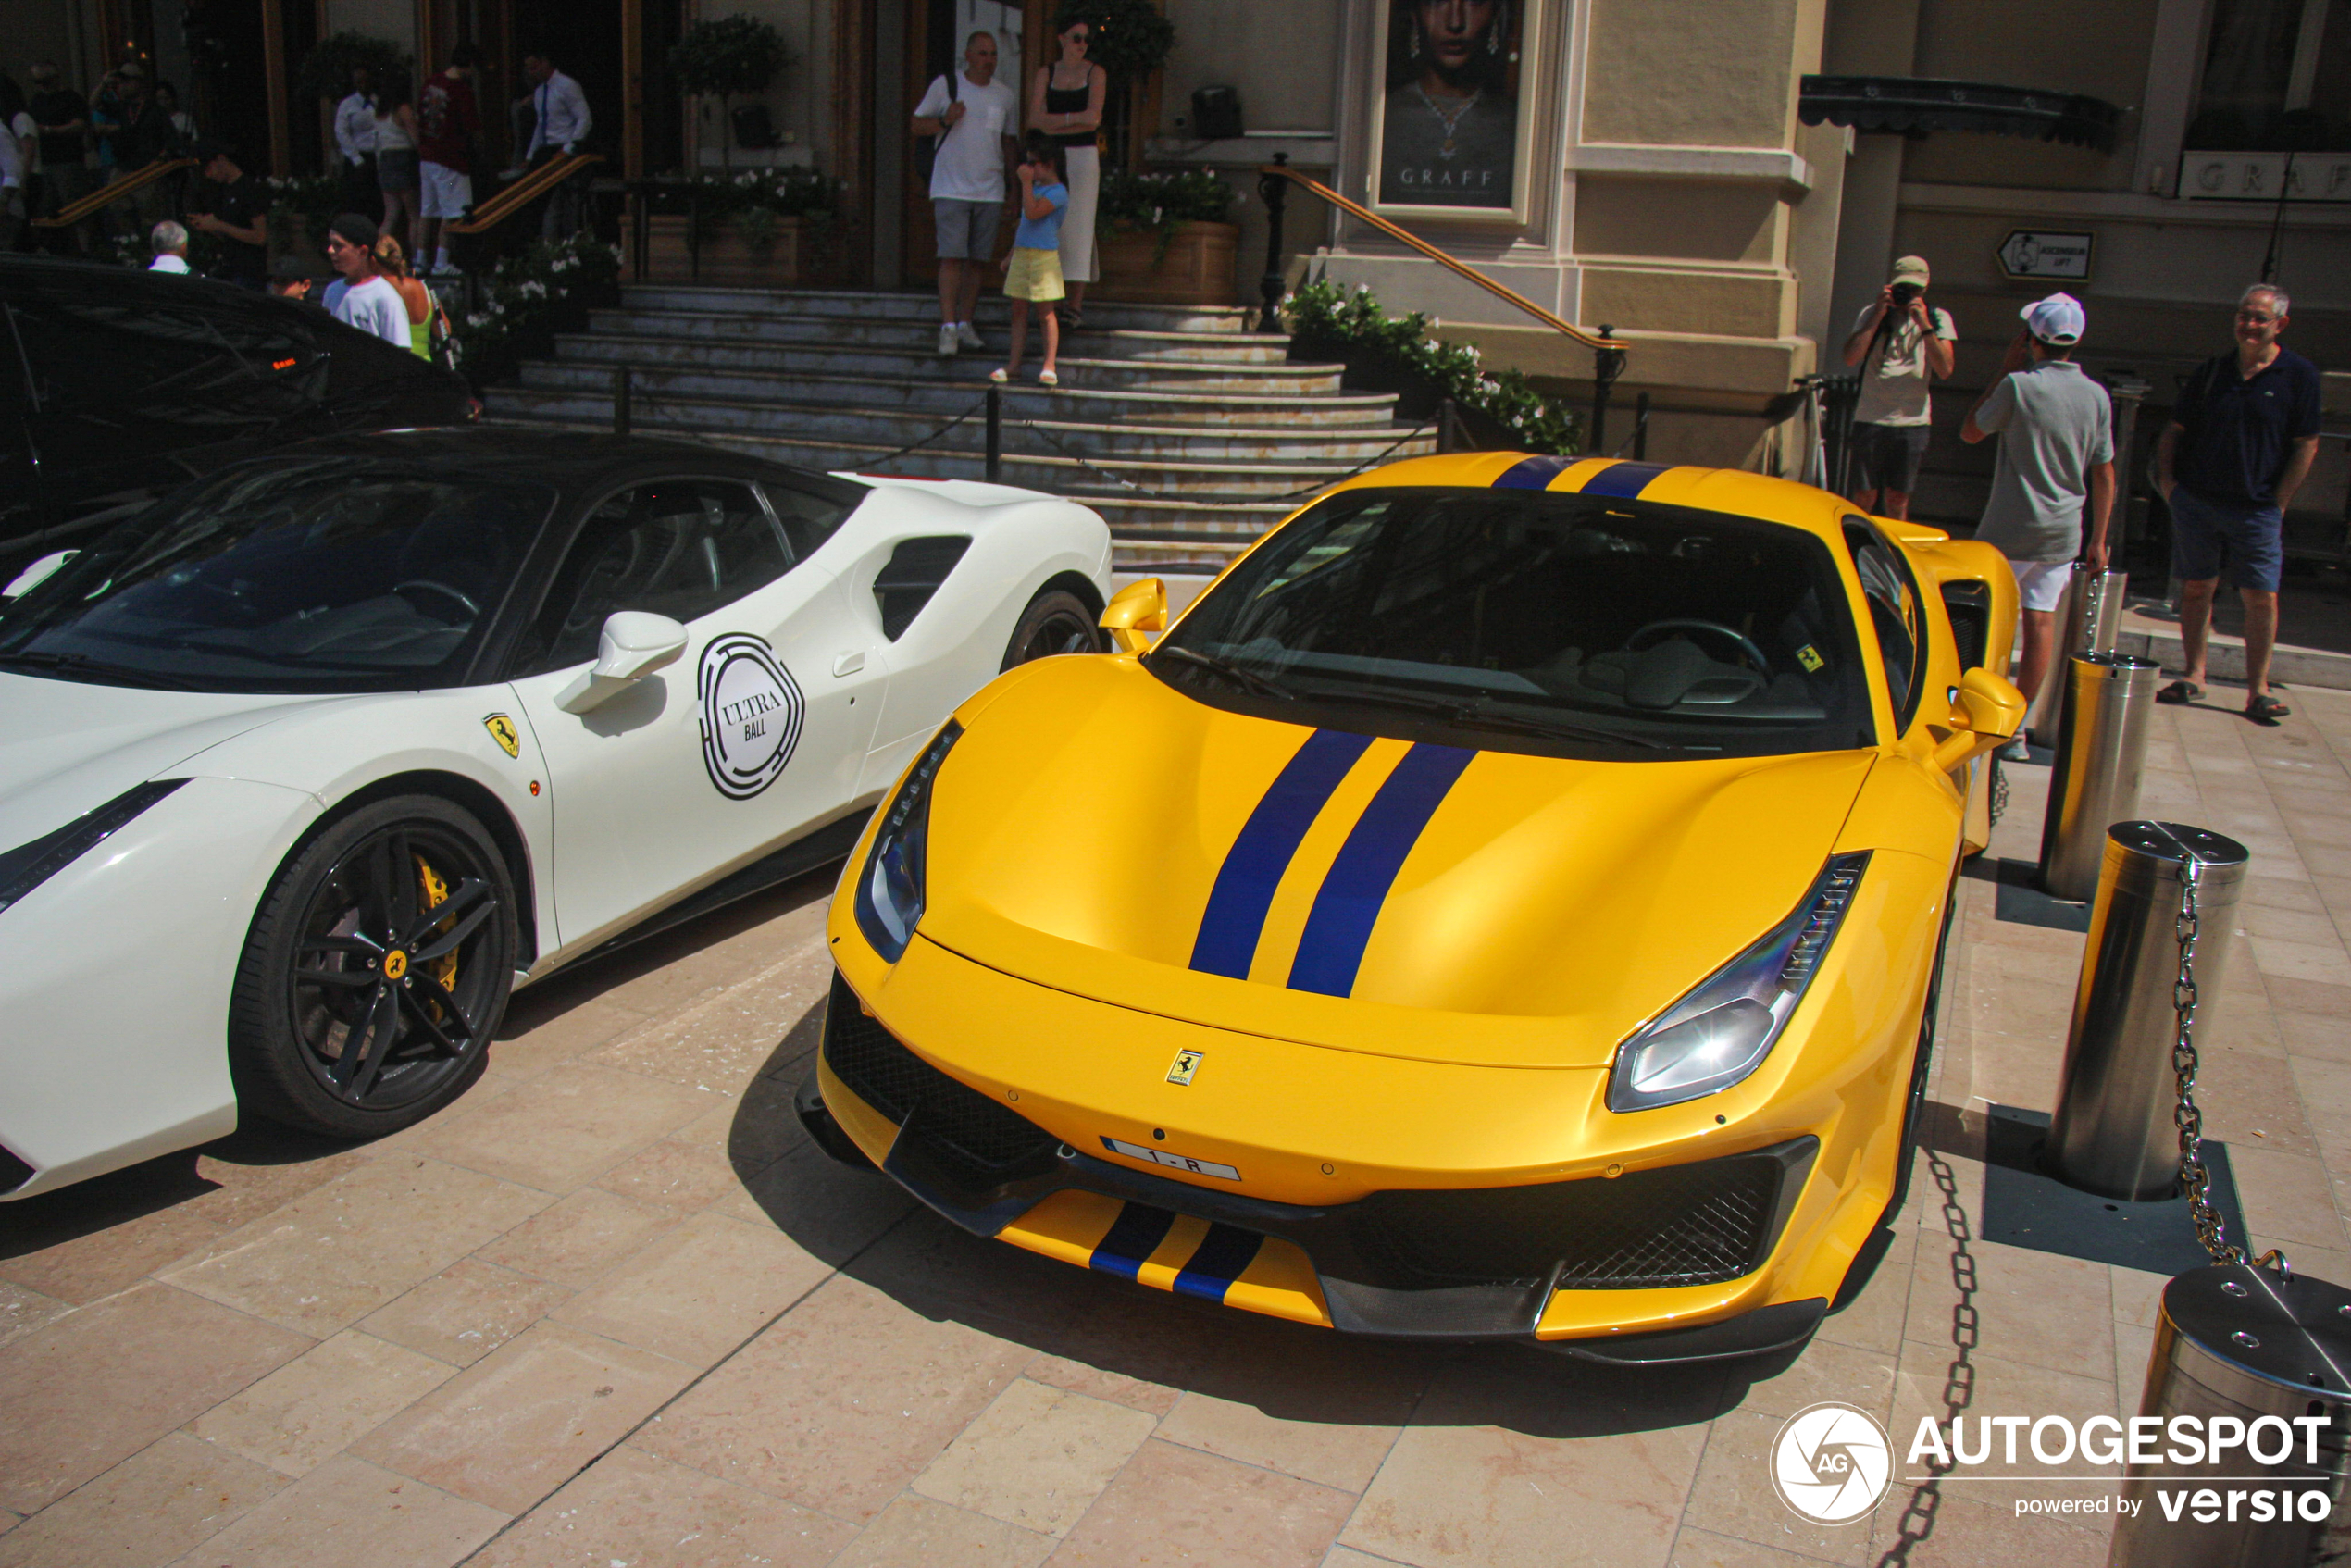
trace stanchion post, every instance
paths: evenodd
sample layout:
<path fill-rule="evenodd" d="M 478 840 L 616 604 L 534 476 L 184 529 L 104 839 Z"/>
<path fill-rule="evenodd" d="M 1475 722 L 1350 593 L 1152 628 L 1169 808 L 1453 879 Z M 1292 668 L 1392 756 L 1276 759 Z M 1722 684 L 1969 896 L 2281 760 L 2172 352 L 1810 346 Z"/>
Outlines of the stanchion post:
<path fill-rule="evenodd" d="M 1455 442 L 1456 414 L 1454 400 L 1448 397 L 1440 400 L 1437 412 L 1437 450 L 1439 454 L 1448 454 L 1457 450 Z"/>
<path fill-rule="evenodd" d="M 614 404 L 613 434 L 617 437 L 627 437 L 630 434 L 633 421 L 633 368 L 625 364 L 616 367 L 614 374 Z"/>
<path fill-rule="evenodd" d="M 1606 417 L 1613 384 L 1625 368 L 1627 351 L 1612 342 L 1612 325 L 1604 323 L 1598 329 L 1603 343 L 1594 349 L 1594 388 L 1589 437 L 1585 445 L 1586 455 L 1606 456 L 1605 438 Z"/>
<path fill-rule="evenodd" d="M 1259 191 L 1267 211 L 1268 233 L 1265 267 L 1259 282 L 1263 309 L 1257 330 L 1271 333 L 1283 330 L 1279 307 L 1286 285 L 1285 212 L 1288 179 L 1285 176 L 1268 173 L 1260 177 Z M 1289 159 L 1287 151 L 1272 155 L 1275 165 L 1286 167 Z"/>
<path fill-rule="evenodd" d="M 2160 672 L 2158 663 L 2126 654 L 2084 652 L 2074 655 L 2051 676 L 2067 686 L 2044 824 L 2039 874 L 2045 890 L 2060 900 L 2087 901 L 2097 894 L 2110 825 L 2136 815 L 2153 698 Z"/>
<path fill-rule="evenodd" d="M 2173 1197 L 2181 1179 L 2181 1085 L 2173 1052 L 2180 1035 L 2181 971 L 2192 963 L 2196 994 L 2218 994 L 2230 955 L 2236 907 L 2249 856 L 2244 845 L 2214 832 L 2179 824 L 2129 820 L 2108 829 L 2047 1149 L 2051 1173 L 2076 1188 L 2128 1202 Z M 2195 919 L 2183 918 L 2192 893 Z"/>
<path fill-rule="evenodd" d="M 1636 461 L 1645 461 L 1650 409 L 1651 395 L 1647 390 L 1636 394 L 1632 455 Z"/>
<path fill-rule="evenodd" d="M 985 392 L 985 478 L 990 484 L 1001 482 L 1001 387 L 991 382 Z"/>

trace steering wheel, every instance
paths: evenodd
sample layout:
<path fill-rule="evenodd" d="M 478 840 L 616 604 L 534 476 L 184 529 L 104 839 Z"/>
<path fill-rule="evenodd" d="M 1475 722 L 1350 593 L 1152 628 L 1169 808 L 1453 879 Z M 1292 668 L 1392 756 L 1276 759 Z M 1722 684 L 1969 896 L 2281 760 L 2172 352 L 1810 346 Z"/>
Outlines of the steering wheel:
<path fill-rule="evenodd" d="M 1676 630 L 1710 632 L 1726 641 L 1749 660 L 1756 671 L 1768 679 L 1774 674 L 1771 662 L 1755 642 L 1734 628 L 1716 622 L 1695 618 L 1668 618 L 1648 623 L 1631 635 L 1624 645 L 1627 652 L 1637 651 L 1655 639 L 1652 635 Z"/>
<path fill-rule="evenodd" d="M 404 594 L 413 589 L 442 596 L 460 605 L 471 617 L 479 618 L 480 615 L 479 607 L 472 599 L 461 591 L 444 584 L 426 579 L 413 579 L 395 584 L 392 591 L 395 594 Z"/>

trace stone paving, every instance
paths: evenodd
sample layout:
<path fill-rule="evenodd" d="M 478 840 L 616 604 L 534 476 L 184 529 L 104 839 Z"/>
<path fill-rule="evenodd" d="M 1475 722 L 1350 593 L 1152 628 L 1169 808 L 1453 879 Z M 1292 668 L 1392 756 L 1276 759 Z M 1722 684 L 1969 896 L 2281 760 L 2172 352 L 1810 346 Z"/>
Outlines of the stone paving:
<path fill-rule="evenodd" d="M 1763 1450 L 1783 1417 L 1822 1398 L 1862 1404 L 1904 1435 L 1943 1404 L 1959 1359 L 1977 1412 L 2086 1414 L 2135 1409 L 2160 1277 L 1977 1239 L 1985 1107 L 2052 1104 L 2081 938 L 1996 919 L 1993 881 L 1965 878 L 1933 1094 L 1935 1152 L 1870 1285 L 1799 1355 L 1760 1366 L 1622 1374 L 1521 1348 L 1399 1349 L 1209 1308 L 970 1238 L 810 1147 L 790 1114 L 826 990 L 820 876 L 524 995 L 480 1086 L 433 1122 L 368 1148 L 336 1148 L 262 1128 L 0 1213 L 0 1567 L 665 1564 L 1252 1565 L 1337 1568 L 1685 1564 L 2104 1562 L 2104 1531 L 2014 1512 L 2024 1483 L 1949 1481 L 1922 1500 L 1898 1485 L 1870 1520 L 1837 1531 L 1805 1528 L 1768 1487 Z M 2225 709 L 2158 710 L 2144 811 L 2231 832 L 2255 851 L 2233 970 L 2207 1023 L 2208 1130 L 2228 1143 L 2256 1241 L 2285 1245 L 2304 1271 L 2351 1281 L 2342 1209 L 2351 1191 L 2351 694 L 2301 691 L 2283 728 L 2258 730 Z M 2021 767 L 1992 856 L 2033 857 L 2046 770 Z M 1964 1357 L 1953 1345 L 1959 1308 L 1981 1323 Z"/>

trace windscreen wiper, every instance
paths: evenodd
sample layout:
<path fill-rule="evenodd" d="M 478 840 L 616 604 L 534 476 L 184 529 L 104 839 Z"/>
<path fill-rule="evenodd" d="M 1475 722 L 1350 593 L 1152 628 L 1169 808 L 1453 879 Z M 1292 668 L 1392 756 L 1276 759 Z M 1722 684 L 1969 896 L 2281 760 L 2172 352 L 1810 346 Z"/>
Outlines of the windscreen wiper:
<path fill-rule="evenodd" d="M 1300 693 L 1263 675 L 1225 659 L 1179 646 L 1172 646 L 1154 650 L 1151 656 L 1175 659 L 1225 677 L 1247 689 L 1278 700 L 1293 702 L 1302 700 Z"/>
<path fill-rule="evenodd" d="M 1482 703 L 1463 703 L 1383 688 L 1360 693 L 1316 692 L 1317 699 L 1398 707 L 1433 715 L 1463 726 L 1540 737 L 1574 739 L 1647 749 L 1678 750 L 1671 743 L 1556 719 L 1536 717 L 1496 711 Z"/>
<path fill-rule="evenodd" d="M 197 689 L 191 682 L 164 673 L 108 664 L 79 653 L 32 651 L 0 653 L 0 667 L 11 667 L 106 683 L 161 690 L 185 691 Z"/>

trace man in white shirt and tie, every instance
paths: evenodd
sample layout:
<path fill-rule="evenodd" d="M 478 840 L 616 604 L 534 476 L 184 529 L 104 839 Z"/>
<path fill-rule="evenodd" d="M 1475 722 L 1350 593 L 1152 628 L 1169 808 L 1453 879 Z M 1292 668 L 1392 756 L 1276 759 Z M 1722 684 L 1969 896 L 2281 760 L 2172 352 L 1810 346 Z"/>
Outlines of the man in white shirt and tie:
<path fill-rule="evenodd" d="M 524 159 L 532 168 L 553 157 L 576 152 L 593 128 L 592 117 L 579 82 L 557 69 L 544 52 L 532 52 L 524 57 L 524 73 L 532 85 L 530 99 L 535 123 Z M 581 226 L 584 217 L 572 181 L 567 181 L 550 194 L 541 230 L 548 239 L 566 237 Z"/>
<path fill-rule="evenodd" d="M 382 200 L 375 166 L 376 138 L 372 74 L 365 66 L 355 68 L 351 77 L 353 91 L 337 105 L 332 126 L 341 158 L 345 205 L 361 212 L 379 208 Z"/>

